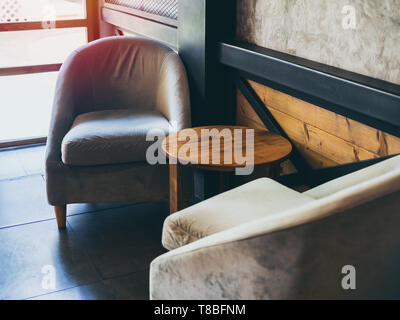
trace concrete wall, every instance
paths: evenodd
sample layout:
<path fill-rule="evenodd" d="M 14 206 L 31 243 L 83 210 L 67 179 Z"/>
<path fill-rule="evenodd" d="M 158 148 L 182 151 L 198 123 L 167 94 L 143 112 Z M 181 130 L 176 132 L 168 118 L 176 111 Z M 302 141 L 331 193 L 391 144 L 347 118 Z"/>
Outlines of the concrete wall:
<path fill-rule="evenodd" d="M 347 70 L 395 83 L 400 84 L 400 0 L 238 0 L 238 22 L 237 35 L 238 39 L 276 50 Z M 345 11 L 347 5 L 352 6 Z M 352 7 L 355 11 L 352 16 Z"/>

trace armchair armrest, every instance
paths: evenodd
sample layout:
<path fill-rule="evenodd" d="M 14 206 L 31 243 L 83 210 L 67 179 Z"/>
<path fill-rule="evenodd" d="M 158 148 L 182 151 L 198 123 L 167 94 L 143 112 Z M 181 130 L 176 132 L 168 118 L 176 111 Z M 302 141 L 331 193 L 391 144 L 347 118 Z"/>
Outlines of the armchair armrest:
<path fill-rule="evenodd" d="M 191 119 L 190 100 L 188 82 L 186 71 L 184 66 L 178 55 L 172 51 L 165 58 L 160 73 L 160 80 L 157 92 L 157 108 L 170 122 L 174 130 L 178 131 L 182 129 L 190 127 L 191 123 Z"/>
<path fill-rule="evenodd" d="M 88 92 L 90 93 L 87 88 L 90 82 L 87 78 L 86 64 L 77 49 L 67 59 L 62 66 L 59 72 L 56 86 L 51 119 L 48 137 L 46 153 L 46 166 L 61 162 L 61 144 L 64 137 L 69 130 L 74 120 L 77 113 L 77 105 L 81 108 L 88 102 Z"/>

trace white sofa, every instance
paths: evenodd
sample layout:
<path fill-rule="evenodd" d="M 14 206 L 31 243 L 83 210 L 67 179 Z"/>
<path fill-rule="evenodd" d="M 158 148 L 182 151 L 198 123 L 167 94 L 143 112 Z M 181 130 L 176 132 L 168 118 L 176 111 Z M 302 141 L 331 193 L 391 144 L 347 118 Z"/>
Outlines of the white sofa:
<path fill-rule="evenodd" d="M 398 156 L 334 180 L 303 193 L 296 192 L 270 179 L 259 179 L 181 211 L 166 219 L 163 232 L 163 245 L 171 251 L 155 259 L 151 264 L 150 277 L 151 299 L 313 299 L 400 298 L 400 157 Z M 348 265 L 354 266 L 356 271 L 356 290 L 344 290 L 341 282 L 346 274 L 342 274 L 342 268 Z"/>

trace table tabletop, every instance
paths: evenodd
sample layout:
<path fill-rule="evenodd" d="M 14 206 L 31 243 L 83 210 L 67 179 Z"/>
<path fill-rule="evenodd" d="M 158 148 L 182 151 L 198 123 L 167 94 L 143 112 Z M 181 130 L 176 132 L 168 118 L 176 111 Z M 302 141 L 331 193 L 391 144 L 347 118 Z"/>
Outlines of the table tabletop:
<path fill-rule="evenodd" d="M 270 132 L 266 130 L 256 129 L 240 126 L 208 126 L 185 129 L 171 134 L 163 141 L 162 146 L 163 151 L 170 160 L 173 159 L 182 164 L 207 170 L 224 171 L 232 171 L 236 168 L 251 165 L 257 166 L 262 165 L 270 165 L 278 163 L 288 158 L 292 150 L 292 145 L 288 140 L 281 136 Z M 246 164 L 236 155 L 241 155 L 244 157 L 251 152 L 254 156 L 247 159 Z"/>

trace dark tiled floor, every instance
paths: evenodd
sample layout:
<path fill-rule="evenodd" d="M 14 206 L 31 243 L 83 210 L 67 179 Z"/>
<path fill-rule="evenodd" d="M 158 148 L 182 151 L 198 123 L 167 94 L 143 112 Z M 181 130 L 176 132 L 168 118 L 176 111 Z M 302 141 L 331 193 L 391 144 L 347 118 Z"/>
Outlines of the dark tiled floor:
<path fill-rule="evenodd" d="M 130 204 L 126 203 L 112 204 L 80 204 L 68 206 L 68 227 L 66 231 L 58 231 L 52 209 L 47 203 L 46 198 L 43 168 L 44 154 L 44 146 L 31 148 L 4 151 L 0 152 L 0 299 L 147 299 L 149 295 L 148 270 L 150 262 L 165 251 L 161 246 L 160 240 L 163 221 L 169 212 L 166 203 Z M 54 266 L 56 285 L 51 289 L 46 289 L 46 275 L 43 269 L 47 266 Z"/>
<path fill-rule="evenodd" d="M 1 228 L 37 221 L 55 218 L 51 207 L 47 203 L 46 197 L 44 197 L 45 183 L 41 175 L 32 175 L 34 176 L 17 177 L 19 178 L 4 180 L 0 180 L 0 226 Z"/>
<path fill-rule="evenodd" d="M 117 277 L 112 279 L 99 281 L 91 284 L 78 286 L 72 288 L 30 298 L 32 300 L 109 300 L 114 300 L 118 299 L 125 300 L 147 300 L 149 295 L 148 290 L 148 282 L 149 274 L 147 270 L 122 277 Z"/>

